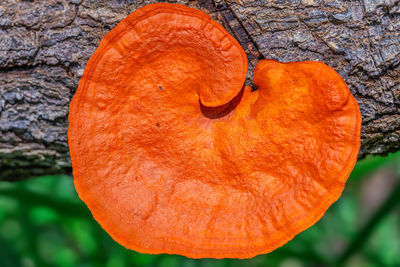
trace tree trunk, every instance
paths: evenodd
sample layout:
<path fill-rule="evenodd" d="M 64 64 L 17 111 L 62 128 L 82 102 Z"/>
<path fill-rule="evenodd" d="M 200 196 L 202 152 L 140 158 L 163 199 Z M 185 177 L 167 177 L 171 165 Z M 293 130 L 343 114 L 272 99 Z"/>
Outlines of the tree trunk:
<path fill-rule="evenodd" d="M 40 0 L 3 0 L 0 4 L 0 179 L 14 180 L 35 175 L 71 172 L 71 164 L 67 146 L 68 105 L 76 89 L 86 63 L 104 35 L 125 17 L 139 7 L 155 1 L 131 0 Z M 400 149 L 400 1 L 361 0 L 357 1 L 335 0 L 203 0 L 193 1 L 183 0 L 178 2 L 204 11 L 222 24 L 241 44 L 247 53 L 250 64 L 247 83 L 251 85 L 252 70 L 259 59 L 270 58 L 285 62 L 290 61 L 321 60 L 336 69 L 346 82 L 359 104 L 363 118 L 362 133 L 362 146 L 359 155 L 360 159 L 368 154 L 386 154 Z"/>

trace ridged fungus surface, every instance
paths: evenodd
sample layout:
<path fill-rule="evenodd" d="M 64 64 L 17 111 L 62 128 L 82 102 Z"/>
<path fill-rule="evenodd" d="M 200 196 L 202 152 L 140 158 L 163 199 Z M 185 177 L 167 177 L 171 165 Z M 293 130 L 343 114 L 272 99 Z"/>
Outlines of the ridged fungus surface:
<path fill-rule="evenodd" d="M 102 227 L 118 242 L 128 248 L 145 253 L 173 253 L 195 258 L 247 258 L 271 251 L 291 240 L 295 235 L 313 225 L 339 197 L 356 160 L 360 144 L 360 114 L 357 103 L 343 80 L 333 69 L 320 62 L 303 62 L 281 63 L 271 60 L 260 61 L 254 72 L 254 81 L 258 89 L 252 92 L 249 87 L 243 87 L 247 70 L 247 57 L 237 41 L 205 13 L 180 5 L 164 4 L 151 4 L 135 11 L 103 38 L 99 47 L 89 61 L 70 107 L 68 135 L 76 189 Z"/>

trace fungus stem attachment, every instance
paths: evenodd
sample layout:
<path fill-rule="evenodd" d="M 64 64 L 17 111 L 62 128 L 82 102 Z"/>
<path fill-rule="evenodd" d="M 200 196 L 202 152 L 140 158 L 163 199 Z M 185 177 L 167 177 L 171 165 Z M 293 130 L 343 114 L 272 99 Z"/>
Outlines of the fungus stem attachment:
<path fill-rule="evenodd" d="M 206 117 L 210 119 L 218 119 L 228 115 L 229 114 L 235 109 L 240 102 L 243 96 L 245 86 L 240 91 L 232 100 L 225 104 L 213 107 L 207 106 L 202 103 L 200 99 L 199 100 L 200 109 L 202 114 Z"/>

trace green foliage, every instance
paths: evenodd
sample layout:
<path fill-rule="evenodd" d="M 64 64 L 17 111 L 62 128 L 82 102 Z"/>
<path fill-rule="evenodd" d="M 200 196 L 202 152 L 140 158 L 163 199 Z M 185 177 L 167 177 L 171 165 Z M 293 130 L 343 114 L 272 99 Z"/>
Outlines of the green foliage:
<path fill-rule="evenodd" d="M 361 179 L 362 178 L 384 166 L 391 165 L 392 165 L 399 175 L 400 173 L 400 152 L 396 152 L 398 153 L 391 153 L 386 156 L 387 157 L 373 156 L 369 156 L 366 158 L 358 162 L 357 163 L 354 168 L 351 174 L 350 179 L 353 180 Z"/>
<path fill-rule="evenodd" d="M 86 206 L 79 199 L 74 188 L 72 178 L 64 175 L 40 177 L 16 183 L 0 182 L 0 267 L 31 266 L 80 266 L 84 267 L 99 266 L 113 267 L 124 266 L 151 266 L 168 267 L 179 266 L 190 267 L 207 266 L 214 267 L 237 266 L 280 266 L 284 267 L 337 265 L 342 266 L 400 266 L 400 209 L 399 204 L 400 186 L 394 187 L 392 192 L 387 192 L 386 199 L 373 215 L 366 218 L 362 212 L 368 208 L 363 205 L 361 194 L 363 184 L 369 180 L 371 175 L 383 169 L 394 170 L 400 175 L 400 152 L 386 157 L 371 157 L 358 162 L 342 196 L 328 211 L 324 217 L 315 225 L 297 236 L 289 243 L 271 253 L 246 260 L 226 259 L 221 260 L 209 259 L 194 260 L 174 255 L 149 255 L 127 250 L 111 239 L 94 220 Z"/>

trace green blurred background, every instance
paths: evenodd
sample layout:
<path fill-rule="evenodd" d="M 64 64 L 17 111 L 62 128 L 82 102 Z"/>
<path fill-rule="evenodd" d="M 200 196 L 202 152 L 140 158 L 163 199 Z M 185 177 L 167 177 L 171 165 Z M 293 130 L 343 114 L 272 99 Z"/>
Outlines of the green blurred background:
<path fill-rule="evenodd" d="M 314 226 L 298 235 L 287 244 L 271 253 L 246 260 L 226 259 L 221 260 L 209 259 L 194 260 L 174 255 L 149 255 L 127 250 L 111 239 L 94 220 L 84 203 L 80 201 L 75 191 L 72 178 L 64 175 L 38 177 L 19 182 L 0 182 L 0 267 L 17 266 L 105 266 L 109 267 L 130 266 L 158 266 L 163 267 L 186 266 L 279 266 L 286 267 L 309 266 L 400 266 L 400 152 L 384 157 L 371 157 L 358 162 L 341 197 Z"/>

